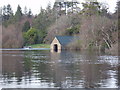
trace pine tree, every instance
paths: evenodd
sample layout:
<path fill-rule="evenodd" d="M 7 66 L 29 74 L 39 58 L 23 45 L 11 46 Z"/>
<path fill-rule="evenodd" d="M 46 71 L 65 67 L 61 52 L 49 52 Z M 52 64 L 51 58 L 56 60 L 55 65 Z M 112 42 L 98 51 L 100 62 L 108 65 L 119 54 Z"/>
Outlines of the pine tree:
<path fill-rule="evenodd" d="M 13 15 L 13 12 L 10 4 L 8 4 L 7 7 L 7 14 L 8 18 L 11 18 L 9 17 Z"/>
<path fill-rule="evenodd" d="M 28 17 L 30 18 L 32 16 L 32 12 L 30 8 L 28 12 Z"/>
<path fill-rule="evenodd" d="M 3 11 L 2 9 L 3 13 L 3 21 L 6 21 L 7 20 L 6 16 L 7 18 L 6 6 L 3 6 Z"/>
<path fill-rule="evenodd" d="M 13 17 L 13 12 L 10 4 L 8 4 L 8 5 L 3 7 L 3 21 L 9 20 L 12 15 Z"/>
<path fill-rule="evenodd" d="M 18 5 L 17 10 L 15 14 L 15 20 L 17 21 L 21 20 L 23 14 L 22 13 L 21 7 Z"/>

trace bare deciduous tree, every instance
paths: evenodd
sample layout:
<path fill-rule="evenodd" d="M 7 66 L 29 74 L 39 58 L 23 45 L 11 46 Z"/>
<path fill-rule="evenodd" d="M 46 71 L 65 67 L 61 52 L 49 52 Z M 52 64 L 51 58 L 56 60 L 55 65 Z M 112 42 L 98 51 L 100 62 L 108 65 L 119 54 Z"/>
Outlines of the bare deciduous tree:
<path fill-rule="evenodd" d="M 80 40 L 81 38 L 83 48 L 88 48 L 89 46 L 93 46 L 101 48 L 101 47 L 103 43 L 109 48 L 111 48 L 113 43 L 117 42 L 116 41 L 116 40 L 113 36 L 112 34 L 115 32 L 116 32 L 117 28 L 117 22 L 114 20 L 112 20 L 106 17 L 103 17 L 95 15 L 93 16 L 91 16 L 86 18 L 86 17 L 82 19 L 82 23 L 80 33 L 80 38 L 81 36 Z"/>

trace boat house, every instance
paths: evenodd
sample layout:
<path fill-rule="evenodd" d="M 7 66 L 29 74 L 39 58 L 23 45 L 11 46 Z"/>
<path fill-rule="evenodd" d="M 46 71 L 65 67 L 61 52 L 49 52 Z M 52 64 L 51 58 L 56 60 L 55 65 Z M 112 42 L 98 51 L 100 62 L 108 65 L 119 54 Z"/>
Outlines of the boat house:
<path fill-rule="evenodd" d="M 79 37 L 71 36 L 56 36 L 53 40 L 51 44 L 51 51 L 54 52 L 61 52 L 59 51 L 67 49 L 67 45 L 74 41 L 77 37 L 78 38 Z"/>

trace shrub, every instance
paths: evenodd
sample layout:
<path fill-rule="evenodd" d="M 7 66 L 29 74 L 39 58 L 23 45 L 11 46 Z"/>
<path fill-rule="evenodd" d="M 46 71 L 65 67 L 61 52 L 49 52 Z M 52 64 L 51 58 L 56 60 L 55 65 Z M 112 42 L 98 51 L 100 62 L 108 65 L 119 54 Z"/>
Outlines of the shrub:
<path fill-rule="evenodd" d="M 35 44 L 37 41 L 37 36 L 38 38 L 37 31 L 35 28 L 32 28 L 30 29 L 26 32 L 23 34 L 24 38 L 24 45 Z"/>

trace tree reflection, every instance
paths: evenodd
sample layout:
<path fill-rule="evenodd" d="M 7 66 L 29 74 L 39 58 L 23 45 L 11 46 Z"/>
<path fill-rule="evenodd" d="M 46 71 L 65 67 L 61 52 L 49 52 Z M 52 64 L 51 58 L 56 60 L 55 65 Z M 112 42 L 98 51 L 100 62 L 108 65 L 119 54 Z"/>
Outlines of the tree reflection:
<path fill-rule="evenodd" d="M 118 85 L 120 89 L 120 64 L 119 62 L 118 71 Z"/>
<path fill-rule="evenodd" d="M 0 75 L 2 75 L 2 51 L 0 49 Z"/>
<path fill-rule="evenodd" d="M 23 57 L 21 55 L 20 51 L 10 51 L 12 52 L 7 51 L 3 51 L 2 56 L 2 73 L 4 77 L 4 80 L 6 80 L 6 77 L 8 81 L 6 82 L 11 83 L 12 81 L 12 77 L 16 77 L 17 78 L 17 82 L 21 82 L 22 79 L 21 79 L 23 75 L 24 69 L 23 71 L 23 66 L 21 62 L 23 61 Z"/>
<path fill-rule="evenodd" d="M 53 52 L 51 53 L 48 51 L 4 51 L 3 54 L 3 69 L 2 74 L 3 72 L 4 83 L 10 83 L 15 82 L 18 84 L 24 83 L 27 84 L 33 84 L 34 81 L 36 81 L 35 83 L 39 84 L 44 83 L 44 84 L 47 83 L 48 87 L 52 87 L 69 88 L 73 87 L 78 88 L 91 88 L 106 87 L 110 87 L 109 84 L 112 76 L 115 80 L 116 80 L 117 70 L 117 66 L 116 65 L 112 65 L 109 61 L 115 58 L 110 59 L 112 58 L 108 56 L 97 55 L 99 54 L 95 52 L 91 52 L 83 51 L 85 52 L 69 51 L 63 51 L 60 53 Z M 118 77 L 118 83 L 120 86 L 120 80 Z M 13 76 L 17 81 L 11 81 L 13 80 Z M 117 84 L 117 82 L 115 81 L 113 81 L 111 82 Z M 105 57 L 109 57 L 108 59 Z"/>
<path fill-rule="evenodd" d="M 107 72 L 110 70 L 114 70 L 113 67 L 106 62 L 99 62 L 102 61 L 106 61 L 104 60 L 105 59 L 101 60 L 99 55 L 97 54 L 99 53 L 93 52 L 64 52 L 66 51 L 59 53 L 51 53 L 51 60 L 56 62 L 54 64 L 55 73 L 57 73 L 55 77 L 55 82 L 57 82 L 57 86 L 60 87 L 83 87 L 90 88 L 101 87 L 105 87 L 108 85 L 104 86 L 107 82 L 105 82 L 106 80 L 110 78 L 110 73 Z"/>

